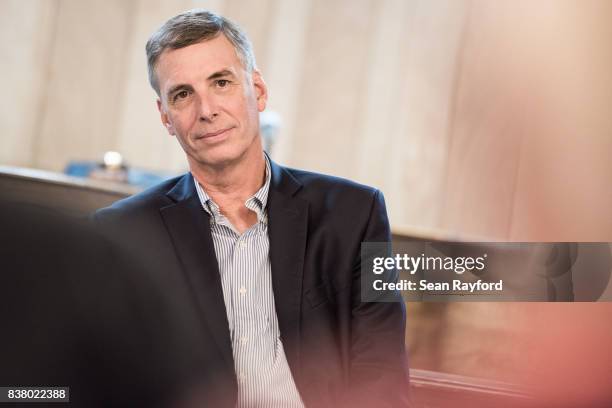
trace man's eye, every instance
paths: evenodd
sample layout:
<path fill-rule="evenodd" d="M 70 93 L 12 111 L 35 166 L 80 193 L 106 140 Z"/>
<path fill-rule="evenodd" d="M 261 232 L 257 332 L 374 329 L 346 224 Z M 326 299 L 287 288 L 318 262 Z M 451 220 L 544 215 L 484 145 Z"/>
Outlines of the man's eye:
<path fill-rule="evenodd" d="M 225 79 L 221 79 L 216 81 L 216 85 L 221 88 L 223 88 L 227 87 L 230 83 L 230 81 Z"/>
<path fill-rule="evenodd" d="M 173 101 L 177 101 L 177 100 L 186 98 L 189 96 L 189 92 L 186 90 L 182 90 L 184 91 L 181 91 L 176 94 L 175 95 L 173 99 L 175 100 Z"/>

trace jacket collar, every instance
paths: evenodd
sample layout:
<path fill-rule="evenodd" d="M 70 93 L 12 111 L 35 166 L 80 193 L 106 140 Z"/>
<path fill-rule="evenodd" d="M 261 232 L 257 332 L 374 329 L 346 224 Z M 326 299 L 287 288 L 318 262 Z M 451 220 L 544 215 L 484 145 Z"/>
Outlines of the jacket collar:
<path fill-rule="evenodd" d="M 194 183 L 194 179 L 191 173 L 185 173 L 178 181 L 166 194 L 166 195 L 176 203 L 194 198 L 197 198 L 197 194 Z"/>
<path fill-rule="evenodd" d="M 302 184 L 285 168 L 270 160 L 271 171 L 272 175 L 271 184 L 271 188 L 280 193 L 290 197 L 297 193 L 302 187 Z"/>

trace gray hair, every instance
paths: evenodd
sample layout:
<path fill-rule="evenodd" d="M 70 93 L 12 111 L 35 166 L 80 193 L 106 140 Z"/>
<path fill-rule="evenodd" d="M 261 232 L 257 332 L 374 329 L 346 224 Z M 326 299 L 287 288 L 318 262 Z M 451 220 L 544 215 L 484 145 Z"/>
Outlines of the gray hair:
<path fill-rule="evenodd" d="M 178 49 L 215 38 L 221 33 L 227 38 L 234 47 L 237 55 L 244 67 L 249 73 L 256 69 L 256 63 L 251 43 L 243 30 L 236 24 L 227 18 L 203 9 L 192 9 L 179 14 L 171 18 L 152 34 L 146 44 L 149 82 L 159 96 L 160 90 L 155 71 L 156 63 L 163 52 L 168 49 Z"/>

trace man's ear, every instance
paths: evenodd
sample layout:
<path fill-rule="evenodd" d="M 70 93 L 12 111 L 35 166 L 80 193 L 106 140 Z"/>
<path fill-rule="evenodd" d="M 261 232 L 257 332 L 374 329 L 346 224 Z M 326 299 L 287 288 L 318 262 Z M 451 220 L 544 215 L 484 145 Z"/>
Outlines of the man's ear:
<path fill-rule="evenodd" d="M 261 74 L 258 70 L 254 70 L 252 74 L 252 78 L 255 91 L 255 95 L 257 100 L 258 110 L 261 112 L 265 110 L 267 102 L 268 95 L 267 86 Z"/>
<path fill-rule="evenodd" d="M 164 126 L 167 130 L 169 134 L 169 135 L 174 136 L 176 135 L 175 130 L 173 126 L 170 122 L 168 116 L 168 115 L 160 99 L 159 98 L 155 101 L 157 102 L 157 107 L 160 114 L 161 121 Z"/>

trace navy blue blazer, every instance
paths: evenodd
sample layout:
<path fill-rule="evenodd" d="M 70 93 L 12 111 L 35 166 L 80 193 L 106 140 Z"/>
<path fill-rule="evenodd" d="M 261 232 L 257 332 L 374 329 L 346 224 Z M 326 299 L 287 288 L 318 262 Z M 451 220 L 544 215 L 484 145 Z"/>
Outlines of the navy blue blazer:
<path fill-rule="evenodd" d="M 268 202 L 270 253 L 273 289 L 281 336 L 290 368 L 305 406 L 399 407 L 408 405 L 408 373 L 405 349 L 405 310 L 403 302 L 367 303 L 360 301 L 360 246 L 362 242 L 391 241 L 390 230 L 383 197 L 378 190 L 342 179 L 283 167 L 271 161 L 272 174 Z M 216 405 L 234 406 L 237 392 L 229 330 L 208 215 L 201 207 L 192 175 L 188 173 L 98 211 L 94 218 L 120 241 L 146 273 L 146 279 L 163 289 L 167 303 L 166 314 L 179 314 L 184 323 L 179 332 L 192 333 L 198 342 L 185 346 L 182 339 L 166 340 L 168 347 L 179 347 L 192 361 L 179 377 L 183 383 L 203 386 L 198 398 Z M 197 327 L 188 327 L 189 321 L 198 321 Z M 165 332 L 161 337 L 173 335 Z"/>

